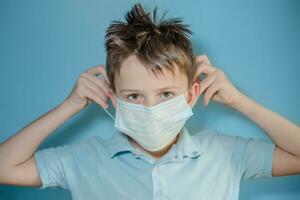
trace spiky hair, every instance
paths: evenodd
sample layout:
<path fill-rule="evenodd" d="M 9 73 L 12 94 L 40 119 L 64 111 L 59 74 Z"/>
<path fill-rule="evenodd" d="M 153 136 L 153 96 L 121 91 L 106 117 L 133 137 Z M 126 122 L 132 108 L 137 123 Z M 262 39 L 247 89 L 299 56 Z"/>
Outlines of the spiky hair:
<path fill-rule="evenodd" d="M 139 60 L 143 64 L 154 73 L 162 72 L 162 68 L 165 68 L 173 73 L 177 64 L 179 70 L 187 75 L 189 81 L 188 85 L 190 85 L 193 80 L 195 71 L 192 45 L 189 38 L 192 33 L 188 28 L 188 25 L 182 23 L 182 18 L 175 18 L 165 19 L 166 11 L 158 21 L 157 16 L 157 7 L 154 8 L 153 12 L 146 12 L 142 5 L 138 3 L 132 6 L 131 10 L 126 13 L 125 18 L 125 22 L 114 20 L 107 29 L 105 37 L 106 39 L 105 44 L 107 55 L 106 64 L 108 77 L 112 85 L 112 88 L 115 93 L 115 87 L 114 82 L 115 74 L 120 72 L 120 67 L 125 59 L 134 54 Z"/>

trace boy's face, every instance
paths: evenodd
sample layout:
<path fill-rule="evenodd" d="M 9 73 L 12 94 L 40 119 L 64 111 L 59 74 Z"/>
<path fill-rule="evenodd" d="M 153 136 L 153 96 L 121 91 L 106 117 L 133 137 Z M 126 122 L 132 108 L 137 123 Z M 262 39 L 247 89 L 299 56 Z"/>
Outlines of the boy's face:
<path fill-rule="evenodd" d="M 170 71 L 163 68 L 163 74 L 158 74 L 157 76 L 149 70 L 149 72 L 140 61 L 139 62 L 135 55 L 131 55 L 123 62 L 120 71 L 120 75 L 116 74 L 115 77 L 115 83 L 116 93 L 117 97 L 123 100 L 131 103 L 142 104 L 146 106 L 153 106 L 159 103 L 163 102 L 172 98 L 179 95 L 184 94 L 187 98 L 189 105 L 194 105 L 197 95 L 199 95 L 199 82 L 194 82 L 188 94 L 188 83 L 187 76 L 179 71 L 177 67 L 174 74 Z"/>

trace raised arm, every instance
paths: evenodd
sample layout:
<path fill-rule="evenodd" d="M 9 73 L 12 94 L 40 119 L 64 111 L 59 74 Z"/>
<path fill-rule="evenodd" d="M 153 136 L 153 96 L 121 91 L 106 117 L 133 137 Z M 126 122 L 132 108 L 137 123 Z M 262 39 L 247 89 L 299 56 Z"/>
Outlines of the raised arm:
<path fill-rule="evenodd" d="M 269 135 L 276 145 L 273 162 L 272 172 L 272 176 L 279 176 L 296 174 L 300 174 L 300 127 L 289 121 L 278 114 L 259 104 L 250 98 L 243 94 L 240 94 L 240 96 L 236 102 L 232 106 L 250 119 L 263 129 Z"/>
<path fill-rule="evenodd" d="M 296 174 L 300 174 L 300 127 L 259 104 L 236 89 L 234 85 L 229 80 L 224 72 L 217 68 L 211 65 L 210 61 L 206 55 L 196 56 L 195 59 L 198 64 L 196 78 L 203 73 L 207 76 L 202 82 L 201 80 L 199 96 L 204 92 L 204 104 L 208 105 L 209 101 L 212 100 L 225 104 L 239 111 L 263 129 L 271 138 L 276 145 L 273 158 L 272 172 L 272 176 L 279 176 Z"/>
<path fill-rule="evenodd" d="M 33 155 L 39 146 L 43 141 L 46 138 L 56 129 L 67 120 L 91 103 L 94 102 L 98 103 L 102 107 L 107 107 L 106 103 L 108 94 L 108 82 L 100 79 L 95 76 L 100 73 L 106 77 L 106 72 L 103 66 L 97 66 L 81 74 L 75 86 L 69 96 L 60 104 L 23 128 L 17 133 L 13 135 L 5 141 L 0 144 L 0 184 L 30 186 L 41 186 L 41 182 L 34 157 Z"/>

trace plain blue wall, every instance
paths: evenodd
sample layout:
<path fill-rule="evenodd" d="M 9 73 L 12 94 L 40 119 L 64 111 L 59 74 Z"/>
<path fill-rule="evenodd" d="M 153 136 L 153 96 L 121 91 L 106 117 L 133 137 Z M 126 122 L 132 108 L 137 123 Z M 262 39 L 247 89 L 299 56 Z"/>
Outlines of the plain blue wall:
<path fill-rule="evenodd" d="M 125 13 L 137 1 L 81 0 L 16 1 L 2 0 L 0 4 L 0 59 L 1 63 L 0 72 L 0 141 L 3 141 L 26 125 L 54 107 L 68 95 L 80 73 L 89 68 L 100 63 L 105 64 L 104 34 L 107 27 L 112 20 L 122 20 Z M 192 1 L 156 0 L 158 1 L 140 1 L 150 9 L 157 5 L 161 11 L 168 10 L 168 17 L 182 17 L 194 33 L 192 37 L 195 53 L 204 53 L 208 55 L 214 65 L 222 69 L 240 90 L 258 102 L 285 117 L 300 126 L 299 86 L 300 64 L 300 1 L 294 0 L 261 0 L 245 1 L 236 0 L 224 1 L 220 0 Z M 260 139 L 269 139 L 264 131 L 239 113 L 229 108 L 214 102 L 207 107 L 202 106 L 203 98 L 199 98 L 194 117 L 188 121 L 188 126 L 193 130 L 208 128 L 217 130 L 225 134 L 238 135 Z M 40 148 L 55 146 L 71 143 L 92 135 L 107 137 L 113 132 L 113 122 L 98 105 L 93 104 L 60 127 L 42 144 Z M 294 176 L 252 180 L 242 183 L 240 196 L 242 200 L 259 200 L 300 199 L 300 175 Z M 30 188 L 7 186 L 0 186 L 0 199 L 10 200 L 15 199 L 71 199 L 68 191 L 57 189 L 49 189 L 41 190 Z"/>

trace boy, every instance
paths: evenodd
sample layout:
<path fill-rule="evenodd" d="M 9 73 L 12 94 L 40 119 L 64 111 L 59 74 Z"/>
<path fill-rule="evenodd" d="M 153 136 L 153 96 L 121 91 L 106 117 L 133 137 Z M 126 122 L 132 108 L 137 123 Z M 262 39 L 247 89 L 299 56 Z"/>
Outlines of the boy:
<path fill-rule="evenodd" d="M 300 173 L 300 128 L 283 118 L 258 104 L 236 89 L 223 72 L 212 65 L 206 56 L 193 57 L 192 46 L 187 36 L 190 31 L 178 19 L 162 20 L 156 25 L 156 8 L 153 13 L 153 17 L 146 13 L 141 5 L 137 3 L 126 16 L 126 22 L 115 21 L 108 29 L 106 36 L 107 64 L 107 73 L 103 66 L 94 67 L 81 74 L 73 90 L 63 103 L 41 117 L 1 144 L 0 149 L 0 184 L 42 187 L 60 187 L 70 190 L 73 199 L 190 199 L 238 199 L 240 181 L 250 178 L 280 176 Z M 255 122 L 267 132 L 274 142 L 240 138 L 242 137 L 223 135 L 207 129 L 191 135 L 184 125 L 187 119 L 193 115 L 192 108 L 202 93 L 205 105 L 214 100 L 238 110 Z M 36 151 L 41 142 L 62 123 L 94 101 L 105 109 L 109 98 L 116 109 L 115 126 L 118 130 L 110 139 L 106 140 L 97 137 L 93 137 L 83 140 L 79 143 Z M 201 82 L 199 77 L 202 73 L 207 76 Z M 105 79 L 96 78 L 100 73 Z"/>

